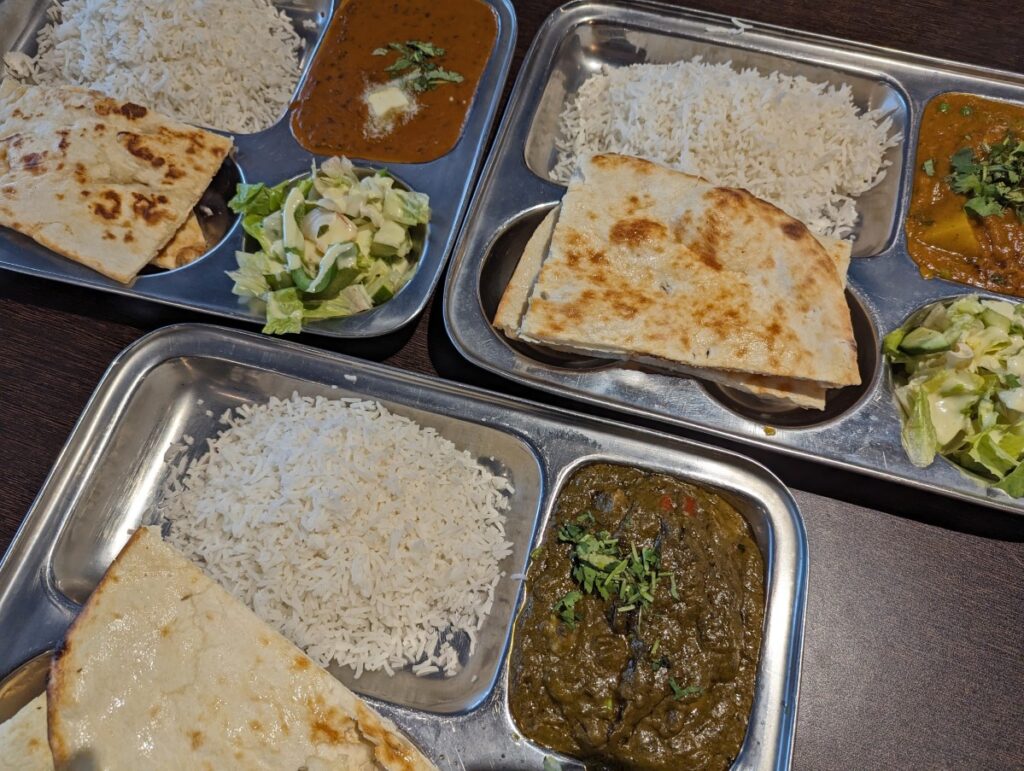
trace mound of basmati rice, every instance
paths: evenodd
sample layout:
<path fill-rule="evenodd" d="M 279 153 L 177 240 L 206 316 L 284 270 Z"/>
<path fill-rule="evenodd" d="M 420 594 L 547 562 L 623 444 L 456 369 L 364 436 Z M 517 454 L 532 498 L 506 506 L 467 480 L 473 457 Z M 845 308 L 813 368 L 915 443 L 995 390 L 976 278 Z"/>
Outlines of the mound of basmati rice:
<path fill-rule="evenodd" d="M 492 603 L 502 560 L 512 552 L 504 531 L 508 484 L 432 429 L 393 414 L 375 401 L 293 397 L 244 407 L 224 415 L 225 430 L 208 442 L 207 453 L 179 467 L 180 477 L 167 487 L 158 508 L 169 525 L 169 540 L 254 611 L 325 667 L 333 660 L 354 668 L 357 677 L 365 670 L 392 671 L 410 664 L 416 674 L 456 673 L 460 667 L 455 636 L 469 637 L 470 651 Z"/>
<path fill-rule="evenodd" d="M 861 112 L 854 103 L 850 85 L 833 86 L 775 73 L 765 76 L 751 68 L 738 72 L 729 64 L 710 64 L 697 59 L 669 64 L 641 64 L 620 68 L 605 68 L 589 77 L 563 109 L 556 147 L 559 155 L 551 176 L 555 181 L 568 182 L 580 159 L 599 152 L 614 152 L 643 157 L 705 178 L 717 185 L 744 188 L 782 209 L 820 234 L 845 238 L 858 221 L 854 198 L 878 184 L 885 175 L 885 150 L 899 142 L 900 136 L 892 131 L 892 120 L 880 111 Z"/>
<path fill-rule="evenodd" d="M 66 0 L 49 8 L 50 23 L 38 33 L 38 54 L 31 60 L 18 53 L 3 57 L 11 75 L 35 84 L 69 83 L 94 89 L 114 98 L 136 102 L 183 121 L 232 132 L 254 132 L 269 127 L 283 114 L 299 77 L 299 53 L 303 43 L 287 15 L 268 0 Z"/>

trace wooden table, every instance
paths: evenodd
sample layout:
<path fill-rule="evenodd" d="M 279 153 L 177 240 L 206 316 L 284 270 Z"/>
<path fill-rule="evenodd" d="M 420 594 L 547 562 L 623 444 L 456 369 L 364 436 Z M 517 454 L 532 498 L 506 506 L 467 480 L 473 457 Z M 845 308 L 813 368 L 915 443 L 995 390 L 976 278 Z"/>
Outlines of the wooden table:
<path fill-rule="evenodd" d="M 763 461 L 796 490 L 808 532 L 811 562 L 805 649 L 794 765 L 796 769 L 1024 768 L 1024 520 L 863 478 L 739 448 Z M 145 332 L 168 323 L 210 319 L 0 271 L 0 550 L 8 545 L 91 392 L 114 355 Z M 721 13 L 1004 69 L 1024 71 L 1024 46 L 1020 41 L 1021 10 L 1017 0 L 967 4 L 953 0 L 908 0 L 880 4 L 851 0 L 785 0 L 748 6 L 738 0 L 691 0 L 690 5 Z M 474 368 L 459 357 L 445 335 L 437 298 L 418 323 L 385 339 L 355 344 L 305 336 L 303 342 L 548 402 L 562 402 L 510 384 Z M 539 24 L 558 0 L 518 1 L 519 39 L 513 76 Z"/>

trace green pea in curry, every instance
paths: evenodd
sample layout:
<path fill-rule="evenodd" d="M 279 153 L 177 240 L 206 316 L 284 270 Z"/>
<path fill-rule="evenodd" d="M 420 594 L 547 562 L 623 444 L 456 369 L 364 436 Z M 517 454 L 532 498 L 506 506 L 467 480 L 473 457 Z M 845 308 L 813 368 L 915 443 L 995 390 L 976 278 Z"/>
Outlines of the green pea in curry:
<path fill-rule="evenodd" d="M 513 718 L 523 734 L 544 747 L 586 761 L 588 768 L 673 769 L 727 769 L 742 746 L 752 703 L 764 615 L 764 564 L 746 520 L 720 495 L 665 475 L 617 465 L 595 464 L 581 469 L 569 480 L 558 499 L 549 533 L 533 555 L 527 578 L 525 603 L 516 624 L 510 664 L 510 702 Z"/>

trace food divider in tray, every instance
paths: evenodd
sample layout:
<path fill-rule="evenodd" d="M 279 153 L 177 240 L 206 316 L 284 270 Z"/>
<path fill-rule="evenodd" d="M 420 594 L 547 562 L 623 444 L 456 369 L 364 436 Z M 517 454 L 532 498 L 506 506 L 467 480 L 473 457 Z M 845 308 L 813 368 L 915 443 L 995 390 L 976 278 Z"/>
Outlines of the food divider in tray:
<path fill-rule="evenodd" d="M 908 216 L 928 235 L 1010 244 L 1017 230 L 1012 192 L 970 182 L 988 169 L 1013 162 L 1014 132 L 1024 136 L 1024 123 L 1009 106 L 1024 106 L 1024 77 L 655 3 L 579 2 L 563 6 L 544 23 L 525 60 L 458 245 L 445 292 L 445 325 L 457 348 L 472 362 L 511 379 L 568 397 L 867 473 L 1018 513 L 1014 483 L 992 486 L 1021 462 L 1010 439 L 1006 457 L 967 469 L 945 460 L 955 450 L 964 458 L 977 433 L 967 421 L 929 465 L 903 451 L 901 417 L 912 419 L 909 396 L 897 403 L 888 363 L 907 352 L 885 354 L 882 340 L 928 304 L 980 293 L 973 286 L 923 276 L 907 250 Z M 787 184 L 804 185 L 818 167 L 832 164 L 856 134 L 877 153 L 863 190 L 833 189 L 831 201 L 793 216 L 818 191 L 793 199 Z M 914 181 L 958 186 L 975 201 L 952 223 L 929 221 L 910 207 Z M 924 114 L 947 121 L 945 144 L 968 146 L 955 159 L 917 150 Z M 728 143 L 757 141 L 771 129 L 770 163 Z M 1024 425 L 1005 399 L 993 397 L 1003 428 L 1014 434 Z M 995 105 L 985 139 L 953 121 L 985 120 L 985 105 Z M 1002 313 L 1011 337 L 1022 329 L 1012 306 L 996 303 L 988 311 Z M 1011 401 L 1015 378 L 1008 369 L 992 387 Z M 995 231 L 975 213 L 999 210 L 1006 227 Z M 989 281 L 984 297 L 1012 302 L 1013 292 L 994 296 Z M 660 162 L 654 165 L 629 157 L 646 152 Z M 963 106 L 950 93 L 977 95 Z M 666 257 L 681 249 L 686 267 Z M 707 183 L 692 173 L 731 181 Z M 635 71 L 633 65 L 674 68 Z"/>
<path fill-rule="evenodd" d="M 405 113 L 423 119 L 442 100 L 445 87 L 457 92 L 466 117 L 455 142 L 422 162 L 390 163 L 337 147 L 322 156 L 303 149 L 290 119 L 300 103 L 307 112 L 338 98 L 328 89 L 303 90 L 335 19 L 350 9 L 330 0 L 271 3 L 265 11 L 276 18 L 273 47 L 250 39 L 245 44 L 273 58 L 291 52 L 289 98 L 263 120 L 238 115 L 239 107 L 282 88 L 279 83 L 216 85 L 208 97 L 220 106 L 216 119 L 245 125 L 209 125 L 195 118 L 197 141 L 209 143 L 219 134 L 232 139 L 231 152 L 189 182 L 189 194 L 178 196 L 181 169 L 191 164 L 196 144 L 158 142 L 159 131 L 191 131 L 174 120 L 158 130 L 156 122 L 168 120 L 158 110 L 140 108 L 147 94 L 108 104 L 103 97 L 67 97 L 50 55 L 43 64 L 29 60 L 46 47 L 39 34 L 60 21 L 48 0 L 16 3 L 19 11 L 0 37 L 11 94 L 1 99 L 0 114 L 13 154 L 3 182 L 5 195 L 0 233 L 0 268 L 250 322 L 268 321 L 267 332 L 309 331 L 335 337 L 363 338 L 385 334 L 408 324 L 422 311 L 445 266 L 472 189 L 511 60 L 516 32 L 515 13 L 508 0 L 449 1 L 445 13 L 457 15 L 467 10 L 493 21 L 492 47 L 468 63 L 467 77 L 444 68 L 444 49 L 429 49 L 418 68 L 435 79 L 407 86 L 408 71 L 387 70 L 402 56 L 396 51 L 367 54 L 376 77 L 391 77 L 388 94 L 406 92 Z M 303 230 L 305 248 L 264 220 L 285 210 L 285 197 L 231 202 L 241 184 L 275 186 L 309 172 L 333 155 L 350 157 L 360 175 L 378 171 L 404 192 L 385 202 L 390 181 L 371 185 L 377 212 L 327 194 L 325 188 L 348 185 L 339 172 L 323 178 L 318 197 L 306 190 L 306 201 L 290 208 Z M 97 129 L 95 147 L 78 136 L 72 116 L 75 99 L 95 100 Z M 69 219 L 77 236 L 70 241 L 51 224 Z M 33 127 L 44 123 L 60 130 L 36 137 Z M 387 136 L 391 123 L 366 129 L 374 136 Z M 221 23 L 249 24 L 254 30 L 275 25 L 230 19 Z M 26 118 L 25 103 L 42 105 L 33 120 Z M 219 50 L 213 42 L 204 49 L 221 66 Z M 302 259 L 288 263 L 284 241 Z M 329 251 L 337 243 L 349 243 L 359 248 Z M 258 255 L 244 265 L 237 251 Z M 349 4 L 375 13 L 370 2 Z M 26 95 L 14 76 L 31 85 Z M 319 206 L 321 218 L 304 220 Z M 245 236 L 259 230 L 265 242 Z M 259 3 L 246 13 L 264 13 Z M 269 265 L 262 254 L 278 254 Z"/>
<path fill-rule="evenodd" d="M 650 613 L 691 611 L 689 574 L 706 576 L 687 567 L 686 548 L 660 562 L 658 543 L 703 530 L 719 510 L 732 512 L 734 527 L 718 543 L 723 550 L 748 541 L 759 554 L 749 578 L 753 601 L 763 602 L 764 618 L 755 613 L 756 659 L 748 659 L 747 726 L 724 756 L 733 768 L 787 768 L 795 723 L 807 569 L 806 542 L 798 509 L 785 488 L 764 468 L 733 453 L 245 333 L 188 325 L 155 331 L 115 360 L 89 404 L 0 569 L 0 623 L 7 637 L 0 653 L 0 673 L 6 675 L 34 656 L 59 646 L 66 630 L 134 529 L 158 524 L 174 546 L 182 547 L 173 501 L 208 450 L 218 447 L 219 474 L 244 461 L 238 453 L 246 428 L 267 416 L 270 406 L 289 417 L 272 431 L 282 444 L 317 428 L 299 422 L 313 408 L 334 432 L 338 416 L 318 406 L 360 410 L 368 400 L 382 404 L 392 417 L 370 410 L 374 426 L 391 425 L 402 444 L 423 440 L 423 431 L 449 441 L 466 454 L 454 466 L 481 464 L 504 502 L 504 539 L 490 605 L 471 643 L 455 639 L 459 666 L 452 672 L 432 671 L 417 677 L 413 664 L 355 674 L 350 667 L 330 666 L 329 671 L 388 717 L 439 767 L 546 767 L 544 758 L 557 757 L 571 768 L 574 759 L 533 740 L 511 716 L 509 663 L 515 620 L 522 613 L 547 613 L 534 598 L 524 610 L 533 564 L 543 549 L 561 554 L 568 494 L 589 511 L 571 520 L 577 550 L 599 538 L 605 561 L 601 593 L 613 585 L 622 597 L 609 598 L 623 623 L 641 605 Z M 725 697 L 711 653 L 705 675 L 680 664 L 681 643 L 666 640 L 653 645 L 648 687 L 664 689 L 662 711 L 671 720 L 681 702 L 694 714 Z M 339 613 L 363 612 L 340 587 L 360 572 L 350 554 L 322 596 Z M 324 530 L 315 527 L 303 534 L 297 549 L 273 557 L 301 564 L 325 560 Z M 486 555 L 472 554 L 469 527 L 444 537 L 455 570 L 485 563 Z M 281 528 L 305 516 L 272 491 L 262 507 L 271 517 L 257 528 Z M 207 553 L 205 569 L 215 579 L 224 575 L 213 560 L 238 561 L 245 528 Z M 625 523 L 614 538 L 601 530 L 608 516 L 637 516 L 633 536 Z M 393 559 L 373 567 L 405 575 L 394 559 L 416 562 L 414 539 Z M 638 548 L 644 529 L 660 520 L 663 532 L 650 548 Z M 574 602 L 580 618 L 598 606 L 598 589 L 590 597 Z M 335 460 L 338 474 L 369 474 L 341 456 Z M 397 532 L 402 512 L 380 515 L 389 532 Z M 270 613 L 267 623 L 291 636 L 296 629 Z M 459 492 L 439 484 L 439 494 L 455 506 Z M 436 576 L 422 576 L 415 593 L 430 592 Z M 398 468 L 380 484 L 387 489 L 405 479 Z M 642 610 L 628 628 L 638 635 L 646 627 Z M 671 768 L 674 756 L 666 743 L 659 761 Z M 267 615 L 266 597 L 252 601 L 257 615 Z M 258 472 L 246 483 L 257 492 L 264 489 Z M 589 473 L 593 491 L 572 481 Z M 222 499 L 216 509 L 227 512 L 239 504 Z M 305 437 L 310 453 L 321 447 L 316 437 Z M 228 590 L 245 596 L 241 577 Z M 366 424 L 351 423 L 348 432 L 369 431 Z M 572 618 L 560 635 L 576 634 Z M 236 502 L 251 499 L 234 486 Z M 581 748 L 575 760 L 595 756 Z M 391 462 L 403 462 L 400 447 Z M 429 465 L 429 459 L 404 460 Z"/>

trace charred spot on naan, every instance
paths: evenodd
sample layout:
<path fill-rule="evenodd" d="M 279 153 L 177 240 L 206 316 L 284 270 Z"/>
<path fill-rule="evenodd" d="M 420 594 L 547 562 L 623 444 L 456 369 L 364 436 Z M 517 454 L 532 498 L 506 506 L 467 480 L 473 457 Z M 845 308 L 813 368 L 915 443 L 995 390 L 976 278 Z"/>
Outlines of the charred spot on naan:
<path fill-rule="evenodd" d="M 166 158 L 160 153 L 158 147 L 155 151 L 146 141 L 144 136 L 132 132 L 122 131 L 117 134 L 118 140 L 130 154 L 156 168 L 161 168 L 167 163 Z"/>
<path fill-rule="evenodd" d="M 619 220 L 613 225 L 609 233 L 609 240 L 614 244 L 630 247 L 638 247 L 644 245 L 650 245 L 666 239 L 668 235 L 668 228 L 662 223 L 652 219 L 638 217 Z"/>
<path fill-rule="evenodd" d="M 148 195 L 132 191 L 132 210 L 136 216 L 148 225 L 156 225 L 167 219 L 174 219 L 174 212 L 166 205 L 170 202 L 166 195 L 155 193 Z"/>
<path fill-rule="evenodd" d="M 118 192 L 111 190 L 106 190 L 99 193 L 97 197 L 102 200 L 93 203 L 92 208 L 93 213 L 105 220 L 112 220 L 116 219 L 120 216 L 122 209 L 122 199 Z"/>
<path fill-rule="evenodd" d="M 24 154 L 20 160 L 23 169 L 33 174 L 42 174 L 46 169 L 44 161 L 46 155 L 45 151 L 41 153 L 35 152 Z"/>
<path fill-rule="evenodd" d="M 100 98 L 93 107 L 96 114 L 102 117 L 108 116 L 112 114 L 117 114 L 129 120 L 138 120 L 143 118 L 147 115 L 149 111 L 146 107 L 130 102 L 125 102 L 121 103 L 109 98 Z"/>
<path fill-rule="evenodd" d="M 345 745 L 359 742 L 360 737 L 356 727 L 356 721 L 344 713 L 335 706 L 326 704 L 322 695 L 317 694 L 312 698 L 307 698 L 305 705 L 309 714 L 310 740 L 315 744 L 326 744 Z"/>

